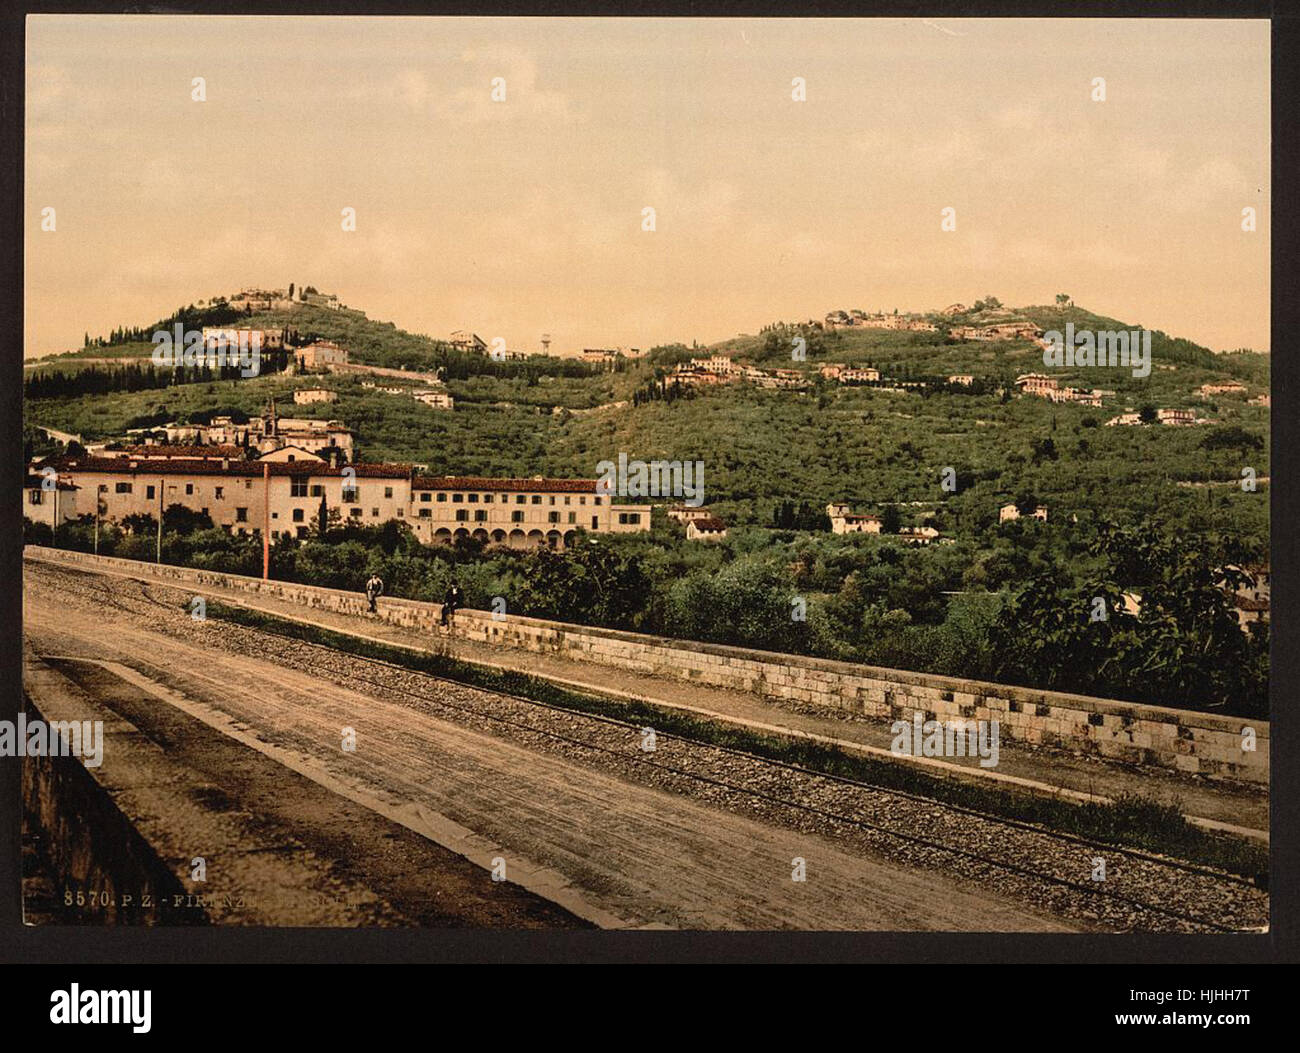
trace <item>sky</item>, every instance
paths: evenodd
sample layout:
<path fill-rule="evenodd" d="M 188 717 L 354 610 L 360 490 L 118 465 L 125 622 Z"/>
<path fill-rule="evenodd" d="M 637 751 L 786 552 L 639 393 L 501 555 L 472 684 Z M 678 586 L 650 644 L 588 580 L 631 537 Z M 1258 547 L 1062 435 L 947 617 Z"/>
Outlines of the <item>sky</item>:
<path fill-rule="evenodd" d="M 147 326 L 180 306 L 247 287 L 314 286 L 377 319 L 442 339 L 458 328 L 532 352 L 549 332 L 552 353 L 721 339 L 837 309 L 931 310 L 993 294 L 1009 305 L 1048 304 L 1062 291 L 1083 308 L 1220 349 L 1269 347 L 1270 26 L 1263 20 L 764 20 L 33 16 L 27 22 L 25 357 L 67 350 L 118 325 Z M 1242 231 L 1244 207 L 1257 209 L 1257 230 Z M 942 209 L 955 209 L 956 230 L 941 230 Z M 206 101 L 194 101 L 193 78 L 204 77 Z M 504 78 L 505 101 L 493 101 L 493 78 Z M 54 208 L 54 231 L 41 229 L 44 208 Z M 804 78 L 806 100 L 792 99 L 795 77 Z M 355 231 L 342 229 L 345 208 L 355 209 Z M 1093 101 L 1096 77 L 1105 78 L 1105 101 Z M 654 208 L 654 231 L 643 230 L 643 209 Z"/>

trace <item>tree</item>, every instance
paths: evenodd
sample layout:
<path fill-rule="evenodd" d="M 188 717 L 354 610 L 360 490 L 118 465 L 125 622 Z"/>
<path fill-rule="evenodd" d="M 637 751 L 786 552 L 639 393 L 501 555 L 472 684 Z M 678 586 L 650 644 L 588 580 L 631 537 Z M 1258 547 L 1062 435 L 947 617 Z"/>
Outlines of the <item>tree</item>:
<path fill-rule="evenodd" d="M 1067 294 L 1063 293 L 1059 293 L 1054 297 L 1058 308 L 1063 312 L 1065 307 L 1069 304 L 1071 297 Z"/>
<path fill-rule="evenodd" d="M 1158 414 L 1156 408 L 1150 404 L 1145 404 L 1140 407 L 1138 412 L 1139 420 L 1144 424 L 1151 424 L 1156 422 L 1158 418 Z"/>
<path fill-rule="evenodd" d="M 1034 441 L 1031 447 L 1033 463 L 1037 464 L 1045 460 L 1058 461 L 1059 455 L 1053 439 L 1048 436 Z"/>
<path fill-rule="evenodd" d="M 325 538 L 328 530 L 329 522 L 329 511 L 326 497 L 323 486 L 317 518 L 317 531 L 318 535 L 321 539 Z"/>
<path fill-rule="evenodd" d="M 291 301 L 294 297 L 295 283 L 291 282 L 288 289 L 288 297 Z"/>
<path fill-rule="evenodd" d="M 884 507 L 881 516 L 881 532 L 887 534 L 897 534 L 901 526 L 901 516 L 896 505 L 891 504 Z"/>
<path fill-rule="evenodd" d="M 193 533 L 198 530 L 205 530 L 213 528 L 213 523 L 209 515 L 203 512 L 197 512 L 183 505 L 177 503 L 168 506 L 165 510 L 163 516 L 163 526 L 166 533 L 186 535 Z"/>
<path fill-rule="evenodd" d="M 1041 503 L 1036 495 L 1031 491 L 1026 490 L 1021 492 L 1016 497 L 1014 502 L 1018 512 L 1022 515 L 1027 516 L 1033 513 Z"/>
<path fill-rule="evenodd" d="M 1206 435 L 1200 444 L 1203 449 L 1212 450 L 1224 449 L 1244 451 L 1263 449 L 1263 440 L 1261 436 L 1252 434 L 1237 425 L 1216 428 Z"/>

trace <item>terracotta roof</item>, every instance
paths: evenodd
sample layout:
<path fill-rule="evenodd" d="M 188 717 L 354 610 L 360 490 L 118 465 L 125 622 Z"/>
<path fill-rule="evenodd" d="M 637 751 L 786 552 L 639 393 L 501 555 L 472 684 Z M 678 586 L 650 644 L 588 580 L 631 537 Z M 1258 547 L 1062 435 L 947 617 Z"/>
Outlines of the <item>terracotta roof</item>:
<path fill-rule="evenodd" d="M 421 490 L 458 490 L 593 493 L 597 493 L 597 480 L 540 478 L 440 477 L 416 476 L 412 489 Z"/>
<path fill-rule="evenodd" d="M 413 466 L 404 464 L 364 463 L 334 467 L 319 461 L 278 462 L 233 460 L 227 465 L 218 460 L 191 459 L 149 460 L 131 457 L 95 458 L 70 458 L 62 457 L 43 462 L 62 472 L 93 472 L 113 474 L 130 473 L 144 475 L 219 475 L 239 477 L 261 477 L 265 466 L 272 475 L 342 476 L 346 468 L 352 470 L 358 478 L 406 479 L 410 476 Z"/>
<path fill-rule="evenodd" d="M 242 459 L 248 451 L 240 446 L 219 444 L 207 445 L 159 444 L 125 445 L 120 451 L 106 450 L 103 455 L 121 457 L 134 455 L 146 457 L 150 456 L 159 457 L 221 458 Z"/>
<path fill-rule="evenodd" d="M 711 531 L 722 531 L 726 529 L 725 524 L 722 520 L 716 517 L 710 516 L 708 517 L 692 520 L 692 524 L 698 532 L 700 530 Z"/>

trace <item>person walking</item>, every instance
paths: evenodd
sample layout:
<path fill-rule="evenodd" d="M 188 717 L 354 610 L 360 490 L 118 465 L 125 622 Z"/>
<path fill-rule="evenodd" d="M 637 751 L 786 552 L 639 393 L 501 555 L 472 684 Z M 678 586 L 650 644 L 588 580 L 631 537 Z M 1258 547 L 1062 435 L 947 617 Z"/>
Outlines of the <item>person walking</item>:
<path fill-rule="evenodd" d="M 446 592 L 442 606 L 441 621 L 442 626 L 446 627 L 452 624 L 451 620 L 455 612 L 463 603 L 463 595 L 457 582 L 453 581 Z"/>
<path fill-rule="evenodd" d="M 372 574 L 365 584 L 365 591 L 369 604 L 369 613 L 377 613 L 376 600 L 382 594 L 384 586 L 382 579 L 375 573 Z"/>

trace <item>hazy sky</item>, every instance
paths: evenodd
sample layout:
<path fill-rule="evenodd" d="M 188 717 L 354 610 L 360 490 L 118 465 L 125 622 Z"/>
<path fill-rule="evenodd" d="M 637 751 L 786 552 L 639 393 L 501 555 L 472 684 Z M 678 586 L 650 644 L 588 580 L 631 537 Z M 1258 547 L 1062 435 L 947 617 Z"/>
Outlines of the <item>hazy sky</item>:
<path fill-rule="evenodd" d="M 118 324 L 146 325 L 182 304 L 251 286 L 314 285 L 382 320 L 442 338 L 459 327 L 533 351 L 542 332 L 554 334 L 552 350 L 713 340 L 838 308 L 928 310 L 993 293 L 1009 304 L 1043 303 L 1066 291 L 1083 307 L 1220 348 L 1269 347 L 1269 27 L 1266 21 L 369 19 L 31 16 L 27 22 L 26 355 L 70 349 Z M 1241 232 L 1242 207 L 1258 209 L 1258 232 Z M 957 231 L 940 231 L 942 208 L 956 208 Z M 792 77 L 806 78 L 807 102 L 791 100 Z M 192 102 L 192 77 L 205 77 L 207 102 Z M 643 207 L 657 209 L 657 231 L 641 231 Z M 40 230 L 43 207 L 56 208 L 56 232 Z M 1092 78 L 1105 77 L 1107 101 L 1091 101 Z M 506 101 L 491 101 L 492 78 L 505 77 Z M 356 232 L 341 230 L 343 208 L 356 209 Z"/>

